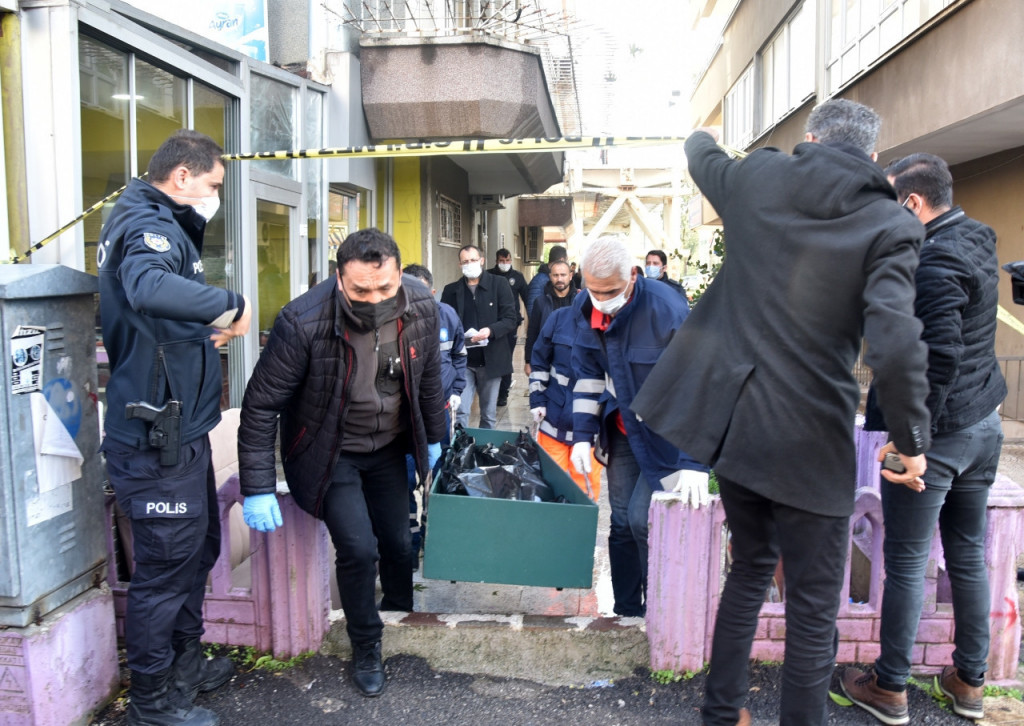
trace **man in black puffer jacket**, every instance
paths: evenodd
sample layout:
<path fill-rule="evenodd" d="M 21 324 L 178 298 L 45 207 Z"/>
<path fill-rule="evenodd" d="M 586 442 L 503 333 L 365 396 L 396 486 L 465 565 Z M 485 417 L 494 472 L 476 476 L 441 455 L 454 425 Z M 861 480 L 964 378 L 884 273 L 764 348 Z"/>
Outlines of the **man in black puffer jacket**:
<path fill-rule="evenodd" d="M 383 597 L 381 610 L 411 611 L 413 606 L 411 538 L 408 523 L 406 453 L 413 453 L 422 481 L 440 454 L 440 442 L 446 430 L 441 372 L 437 305 L 429 290 L 412 276 L 402 275 L 399 249 L 393 239 L 377 229 L 363 229 L 349 235 L 338 250 L 337 276 L 320 284 L 282 308 L 247 387 L 242 406 L 238 440 L 241 488 L 245 523 L 260 531 L 272 531 L 283 523 L 276 500 L 275 444 L 280 417 L 281 458 L 288 487 L 297 504 L 326 523 L 337 552 L 337 575 L 348 632 L 353 647 L 354 683 L 364 696 L 377 696 L 386 683 L 381 660 L 382 623 L 374 599 L 378 560 Z"/>
<path fill-rule="evenodd" d="M 902 204 L 925 224 L 925 237 L 916 274 L 915 313 L 924 326 L 921 338 L 928 345 L 928 403 L 932 424 L 932 443 L 922 484 L 914 488 L 882 480 L 881 496 L 885 530 L 883 549 L 886 574 L 880 631 L 880 655 L 867 674 L 849 667 L 844 674 L 841 687 L 854 702 L 888 724 L 910 723 L 906 689 L 924 598 L 924 583 L 935 526 L 939 525 L 952 594 L 955 648 L 937 683 L 951 700 L 954 712 L 968 719 L 983 718 L 983 689 L 990 639 L 990 593 L 985 562 L 988 496 L 995 477 L 1003 438 L 998 408 L 1008 391 L 995 355 L 998 300 L 998 267 L 995 232 L 952 204 L 952 176 L 944 159 L 920 152 L 894 162 L 885 170 Z M 867 429 L 886 428 L 874 405 L 874 390 L 869 397 Z"/>

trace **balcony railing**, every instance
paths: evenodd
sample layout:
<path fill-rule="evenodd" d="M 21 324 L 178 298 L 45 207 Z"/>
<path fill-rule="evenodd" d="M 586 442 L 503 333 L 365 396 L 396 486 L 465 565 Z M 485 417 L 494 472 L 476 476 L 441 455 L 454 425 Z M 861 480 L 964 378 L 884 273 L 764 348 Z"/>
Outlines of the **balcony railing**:
<path fill-rule="evenodd" d="M 326 0 L 324 6 L 346 25 L 366 35 L 381 37 L 456 38 L 488 37 L 530 46 L 538 50 L 543 65 L 548 91 L 563 135 L 572 136 L 581 134 L 579 99 L 575 76 L 571 35 L 578 21 L 575 17 L 561 11 L 547 11 L 534 2 L 527 3 L 520 0 Z"/>

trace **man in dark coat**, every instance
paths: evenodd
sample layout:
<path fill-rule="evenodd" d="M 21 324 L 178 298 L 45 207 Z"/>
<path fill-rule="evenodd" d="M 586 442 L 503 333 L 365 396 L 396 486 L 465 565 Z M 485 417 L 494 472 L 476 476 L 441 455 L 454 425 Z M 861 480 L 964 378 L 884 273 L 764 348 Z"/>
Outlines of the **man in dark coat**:
<path fill-rule="evenodd" d="M 503 279 L 483 271 L 481 251 L 474 245 L 466 245 L 458 251 L 463 278 L 444 287 L 440 301 L 456 309 L 464 328 L 467 353 L 466 383 L 456 420 L 461 426 L 467 426 L 474 396 L 479 395 L 480 428 L 493 430 L 496 420 L 496 410 L 501 377 L 512 372 L 512 352 L 509 346 L 509 334 L 516 328 L 516 313 L 510 285 Z"/>
<path fill-rule="evenodd" d="M 487 271 L 493 275 L 507 280 L 511 289 L 516 311 L 516 327 L 509 336 L 509 349 L 513 352 L 517 341 L 518 333 L 518 328 L 524 320 L 523 309 L 520 304 L 525 307 L 527 300 L 527 283 L 522 273 L 512 267 L 512 253 L 507 249 L 503 248 L 496 251 L 496 265 Z M 497 405 L 502 406 L 507 405 L 508 392 L 513 382 L 511 372 L 503 376 L 500 384 Z"/>
<path fill-rule="evenodd" d="M 938 523 L 951 587 L 955 628 L 952 664 L 945 667 L 938 681 L 957 714 L 969 719 L 983 719 L 983 690 L 990 640 L 990 598 L 985 558 L 988 496 L 996 474 L 1003 437 L 998 410 L 1007 390 L 995 353 L 998 300 L 998 266 L 995 231 L 972 219 L 952 203 L 953 180 L 946 162 L 935 155 L 918 153 L 894 162 L 885 170 L 901 201 L 925 224 L 925 240 L 916 274 L 916 313 L 924 326 L 923 339 L 928 346 L 929 409 L 932 417 L 932 445 L 927 455 L 928 468 L 922 484 L 911 488 L 881 481 L 882 512 L 886 524 L 883 548 L 886 574 L 880 633 L 881 653 L 868 673 L 850 667 L 843 673 L 842 688 L 852 701 L 890 725 L 910 723 L 906 687 L 924 599 L 924 584 L 934 530 Z M 876 416 L 870 395 L 866 428 L 885 428 Z"/>
<path fill-rule="evenodd" d="M 921 324 L 914 316 L 914 277 L 922 235 L 920 223 L 901 209 L 873 153 L 880 122 L 876 113 L 862 105 L 841 99 L 823 103 L 809 115 L 806 139 L 791 156 L 772 148 L 757 150 L 741 161 L 731 160 L 709 132 L 696 131 L 685 144 L 691 177 L 722 217 L 728 252 L 720 272 L 646 381 L 632 407 L 648 426 L 715 470 L 730 529 L 733 561 L 718 609 L 703 717 L 708 726 L 749 723 L 749 713 L 741 709 L 747 693 L 748 658 L 762 600 L 781 553 L 786 585 L 786 657 L 783 671 L 781 723 L 824 724 L 837 640 L 836 626 L 855 490 L 854 420 L 860 392 L 852 373 L 864 336 L 867 340 L 866 362 L 875 372 L 880 403 L 893 441 L 884 450 L 899 452 L 905 473 L 883 472 L 893 482 L 915 482 L 924 472 L 931 423 L 925 406 L 927 351 L 920 339 Z"/>
<path fill-rule="evenodd" d="M 208 691 L 227 682 L 235 671 L 228 658 L 205 659 L 199 641 L 204 631 L 202 610 L 207 577 L 219 554 L 221 534 L 213 464 L 208 433 L 219 423 L 222 376 L 217 348 L 248 331 L 253 308 L 242 294 L 206 284 L 201 256 L 206 224 L 217 210 L 224 173 L 220 146 L 210 138 L 193 130 L 180 130 L 164 141 L 149 162 L 149 181 L 132 178 L 103 228 L 97 256 L 103 337 L 111 365 L 103 447 L 111 486 L 133 529 L 135 567 L 128 590 L 125 634 L 127 663 L 132 672 L 128 724 L 212 726 L 220 721 L 215 713 L 191 703 L 199 691 Z M 158 449 L 151 434 L 162 431 L 160 424 L 129 416 L 129 406 L 139 401 L 168 411 L 172 400 L 179 405 L 179 441 L 166 437 Z"/>
<path fill-rule="evenodd" d="M 247 387 L 242 404 L 238 440 L 240 481 L 245 523 L 259 531 L 272 531 L 283 524 L 276 498 L 277 479 L 275 457 L 279 421 L 282 465 L 291 495 L 301 508 L 324 521 L 337 551 L 337 576 L 348 633 L 353 649 L 353 681 L 362 695 L 377 696 L 386 684 L 381 658 L 382 623 L 374 595 L 379 565 L 383 610 L 412 611 L 413 603 L 411 533 L 408 525 L 407 452 L 412 452 L 422 480 L 440 455 L 440 442 L 446 431 L 439 347 L 438 307 L 430 291 L 414 277 L 401 275 L 399 248 L 391 237 L 373 227 L 351 233 L 338 249 L 337 274 L 286 305 L 280 312 Z"/>
<path fill-rule="evenodd" d="M 680 295 L 685 299 L 687 299 L 686 291 L 682 284 L 668 276 L 667 265 L 667 255 L 663 250 L 653 249 L 647 253 L 645 260 L 645 276 L 649 279 L 654 279 L 662 282 L 670 286 Z"/>
<path fill-rule="evenodd" d="M 566 260 L 568 256 L 566 248 L 560 245 L 555 245 L 549 251 L 547 264 L 540 265 L 537 272 L 530 281 L 527 291 L 526 304 L 526 309 L 527 315 L 532 315 L 533 307 L 536 302 L 542 295 L 544 290 L 550 279 L 549 274 L 549 266 L 552 262 L 560 260 Z"/>

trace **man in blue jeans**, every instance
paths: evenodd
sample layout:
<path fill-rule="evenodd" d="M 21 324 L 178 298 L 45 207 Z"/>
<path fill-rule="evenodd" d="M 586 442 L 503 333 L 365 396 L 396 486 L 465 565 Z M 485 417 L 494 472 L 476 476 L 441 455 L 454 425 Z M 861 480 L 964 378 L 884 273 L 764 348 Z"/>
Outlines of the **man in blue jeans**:
<path fill-rule="evenodd" d="M 880 637 L 881 653 L 871 671 L 848 668 L 841 679 L 844 692 L 857 704 L 886 724 L 909 724 L 906 688 L 922 606 L 924 577 L 936 522 L 940 529 L 947 571 L 952 589 L 955 627 L 953 664 L 945 667 L 938 682 L 957 714 L 972 719 L 983 718 L 983 689 L 989 646 L 989 587 L 984 559 L 987 498 L 996 473 L 1003 437 L 997 409 L 1007 390 L 995 356 L 998 269 L 995 234 L 991 228 L 967 217 L 961 207 L 952 205 L 952 178 L 945 160 L 929 154 L 915 154 L 892 163 L 886 170 L 901 203 L 925 224 L 926 236 L 916 274 L 916 314 L 924 324 L 922 338 L 928 346 L 929 407 L 932 415 L 932 443 L 923 482 L 913 486 L 881 481 L 883 513 L 886 526 L 883 549 L 886 569 Z M 868 428 L 885 428 L 876 421 L 870 403 Z"/>

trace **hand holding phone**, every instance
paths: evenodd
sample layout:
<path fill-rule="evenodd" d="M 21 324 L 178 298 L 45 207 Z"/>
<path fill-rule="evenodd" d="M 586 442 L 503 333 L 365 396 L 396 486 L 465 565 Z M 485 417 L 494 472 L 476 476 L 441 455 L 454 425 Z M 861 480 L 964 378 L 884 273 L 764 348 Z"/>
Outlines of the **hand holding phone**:
<path fill-rule="evenodd" d="M 882 468 L 887 469 L 895 473 L 904 473 L 906 469 L 899 455 L 893 451 L 885 454 L 882 464 Z"/>

